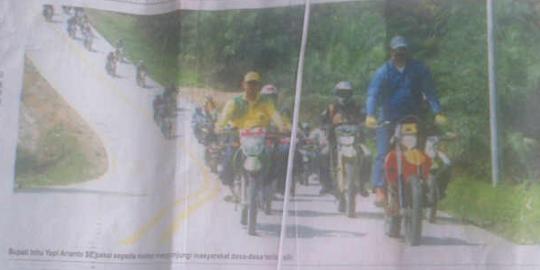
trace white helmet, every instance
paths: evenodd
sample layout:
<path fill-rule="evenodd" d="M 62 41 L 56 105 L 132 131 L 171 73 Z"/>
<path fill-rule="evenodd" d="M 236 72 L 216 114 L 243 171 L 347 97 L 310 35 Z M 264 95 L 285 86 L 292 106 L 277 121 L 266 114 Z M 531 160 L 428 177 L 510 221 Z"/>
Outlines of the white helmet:
<path fill-rule="evenodd" d="M 352 97 L 353 91 L 352 83 L 348 81 L 339 81 L 341 82 L 337 83 L 333 90 L 334 95 L 336 96 L 339 103 L 344 104 Z"/>
<path fill-rule="evenodd" d="M 276 95 L 278 94 L 278 90 L 275 86 L 271 84 L 268 84 L 263 86 L 260 93 L 263 95 Z"/>
<path fill-rule="evenodd" d="M 334 91 L 338 91 L 343 90 L 347 91 L 348 90 L 352 91 L 353 90 L 352 83 L 348 81 L 339 81 L 334 88 Z"/>

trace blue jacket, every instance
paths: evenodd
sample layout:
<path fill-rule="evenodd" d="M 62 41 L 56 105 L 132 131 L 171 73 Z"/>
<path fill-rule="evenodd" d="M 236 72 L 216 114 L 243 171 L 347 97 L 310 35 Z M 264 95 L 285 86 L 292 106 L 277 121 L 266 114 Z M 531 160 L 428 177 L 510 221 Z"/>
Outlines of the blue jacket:
<path fill-rule="evenodd" d="M 419 115 L 422 110 L 422 106 L 424 95 L 427 100 L 433 113 L 437 114 L 441 111 L 440 104 L 435 91 L 430 70 L 425 65 L 418 61 L 409 59 L 403 72 L 399 72 L 390 59 L 377 70 L 368 88 L 368 95 L 366 103 L 367 111 L 367 116 L 375 116 L 377 107 L 380 105 L 382 109 L 379 114 L 379 120 L 384 121 L 395 121 L 407 115 Z"/>

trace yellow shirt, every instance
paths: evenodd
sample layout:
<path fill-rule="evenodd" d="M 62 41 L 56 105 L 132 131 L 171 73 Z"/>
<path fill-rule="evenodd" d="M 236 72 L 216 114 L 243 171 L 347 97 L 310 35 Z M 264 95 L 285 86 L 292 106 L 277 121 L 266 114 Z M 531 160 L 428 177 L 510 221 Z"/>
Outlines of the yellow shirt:
<path fill-rule="evenodd" d="M 268 127 L 271 122 L 277 126 L 281 130 L 290 129 L 290 124 L 286 123 L 273 104 L 270 100 L 265 100 L 258 96 L 255 101 L 247 101 L 244 95 L 228 101 L 224 107 L 222 112 L 219 117 L 216 126 L 218 129 L 222 129 L 229 123 L 233 126 L 239 129 L 258 127 Z M 243 108 L 239 108 L 242 106 L 246 106 Z"/>

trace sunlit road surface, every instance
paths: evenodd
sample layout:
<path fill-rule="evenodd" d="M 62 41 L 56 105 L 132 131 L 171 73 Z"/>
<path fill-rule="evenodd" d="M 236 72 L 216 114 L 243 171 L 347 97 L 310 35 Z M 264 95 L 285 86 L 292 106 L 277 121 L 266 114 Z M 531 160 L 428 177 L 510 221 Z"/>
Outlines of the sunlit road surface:
<path fill-rule="evenodd" d="M 175 140 L 165 140 L 152 119 L 151 101 L 162 89 L 154 82 L 150 82 L 151 88 L 143 89 L 135 85 L 133 64 L 119 64 L 119 78 L 110 78 L 105 72 L 105 57 L 112 48 L 100 35 L 94 42 L 95 52 L 87 52 L 79 40 L 70 40 L 64 32 L 64 17 L 55 16 L 56 23 L 45 23 L 40 17 L 36 19 L 34 36 L 27 54 L 39 71 L 72 107 L 76 109 L 101 138 L 109 156 L 109 171 L 99 179 L 67 187 L 19 192 L 12 197 L 11 210 L 7 217 L 13 232 L 4 239 L 12 249 L 7 269 L 275 269 L 281 221 L 281 201 L 274 200 L 272 214 L 267 216 L 259 212 L 258 236 L 248 236 L 240 222 L 240 211 L 236 205 L 222 200 L 228 192 L 205 166 L 203 161 L 203 147 L 197 144 L 190 127 L 192 105 L 180 100 L 181 111 L 177 123 L 179 137 Z M 286 269 L 540 269 L 540 248 L 536 246 L 517 246 L 490 233 L 443 214 L 435 225 L 425 222 L 422 243 L 416 247 L 409 247 L 399 239 L 390 239 L 383 234 L 383 212 L 372 205 L 372 198 L 357 198 L 357 218 L 347 218 L 337 212 L 337 205 L 332 196 L 318 196 L 319 186 L 313 183 L 306 187 L 298 187 L 296 196 L 291 199 L 284 252 Z M 15 253 L 27 249 L 42 250 L 44 254 L 24 255 Z"/>

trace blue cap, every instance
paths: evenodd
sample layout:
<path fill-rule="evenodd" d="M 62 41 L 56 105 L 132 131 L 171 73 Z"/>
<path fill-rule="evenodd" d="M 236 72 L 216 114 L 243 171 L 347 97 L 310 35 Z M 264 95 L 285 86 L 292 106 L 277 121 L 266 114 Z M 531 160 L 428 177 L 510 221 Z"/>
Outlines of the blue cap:
<path fill-rule="evenodd" d="M 391 49 L 395 49 L 400 48 L 402 47 L 407 48 L 408 46 L 407 40 L 403 37 L 401 36 L 394 36 L 391 40 L 390 45 Z"/>

